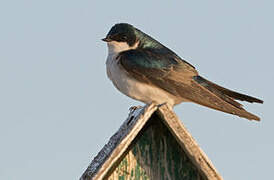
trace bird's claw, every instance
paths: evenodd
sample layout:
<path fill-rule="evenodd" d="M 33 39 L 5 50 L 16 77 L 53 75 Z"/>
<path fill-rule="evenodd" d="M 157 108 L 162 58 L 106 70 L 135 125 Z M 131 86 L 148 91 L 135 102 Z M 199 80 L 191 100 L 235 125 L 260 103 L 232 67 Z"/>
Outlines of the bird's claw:
<path fill-rule="evenodd" d="M 168 104 L 167 103 L 167 102 L 164 103 L 156 105 L 158 106 L 159 109 L 161 106 Z"/>
<path fill-rule="evenodd" d="M 130 113 L 134 112 L 136 109 L 142 108 L 142 106 L 133 106 L 129 108 Z"/>

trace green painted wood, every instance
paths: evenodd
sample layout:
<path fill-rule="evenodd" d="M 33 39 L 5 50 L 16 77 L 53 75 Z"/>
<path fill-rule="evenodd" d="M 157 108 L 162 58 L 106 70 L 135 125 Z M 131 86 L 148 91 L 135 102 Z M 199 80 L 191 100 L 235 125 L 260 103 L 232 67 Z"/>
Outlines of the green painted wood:
<path fill-rule="evenodd" d="M 200 180 L 205 179 L 200 173 L 197 169 L 192 163 L 167 128 L 156 114 L 153 114 L 151 118 L 130 146 L 127 152 L 114 170 L 108 175 L 106 179 L 111 180 L 146 180 L 150 179 L 155 180 L 164 180 L 168 179 L 173 180 Z"/>

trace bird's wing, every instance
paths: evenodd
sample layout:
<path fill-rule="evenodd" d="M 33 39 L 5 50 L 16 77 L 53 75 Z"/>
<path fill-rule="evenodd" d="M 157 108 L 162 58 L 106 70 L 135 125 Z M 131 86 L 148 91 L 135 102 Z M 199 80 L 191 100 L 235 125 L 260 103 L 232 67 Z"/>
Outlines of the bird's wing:
<path fill-rule="evenodd" d="M 192 79 L 190 78 L 198 74 L 193 66 L 187 62 L 181 59 L 175 54 L 168 50 L 164 49 L 153 49 L 148 48 L 144 49 L 140 49 L 125 51 L 120 53 L 117 58 L 120 64 L 131 76 L 140 81 L 148 84 L 152 84 L 157 86 L 167 91 L 176 96 L 180 96 L 173 84 L 178 82 L 182 83 L 186 83 Z"/>
<path fill-rule="evenodd" d="M 160 49 L 138 49 L 121 52 L 117 58 L 120 64 L 131 76 L 140 81 L 145 83 L 154 85 L 161 88 L 174 95 L 205 106 L 228 113 L 249 119 L 259 120 L 260 118 L 244 110 L 241 104 L 235 101 L 232 96 L 221 91 L 210 84 L 209 81 L 202 81 L 199 77 L 198 73 L 192 65 L 181 59 L 175 54 L 169 51 L 165 51 Z"/>

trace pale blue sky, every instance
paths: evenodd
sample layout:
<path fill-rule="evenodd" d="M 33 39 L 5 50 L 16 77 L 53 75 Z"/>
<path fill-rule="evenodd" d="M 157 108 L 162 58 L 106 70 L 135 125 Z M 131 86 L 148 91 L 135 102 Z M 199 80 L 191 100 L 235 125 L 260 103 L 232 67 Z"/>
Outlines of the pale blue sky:
<path fill-rule="evenodd" d="M 113 24 L 120 22 L 128 22 L 149 34 L 170 48 L 197 68 L 201 75 L 226 87 L 261 98 L 266 102 L 262 105 L 245 103 L 247 109 L 261 117 L 261 123 L 253 122 L 234 116 L 212 110 L 190 103 L 181 104 L 175 108 L 177 114 L 212 161 L 224 179 L 255 180 L 272 178 L 274 144 L 273 139 L 274 120 L 271 113 L 274 107 L 273 84 L 274 78 L 273 67 L 274 51 L 273 47 L 274 37 L 273 11 L 274 3 L 266 0 L 258 1 L 243 0 L 219 1 L 215 0 L 203 1 L 177 1 L 173 2 L 161 1 L 114 1 L 84 0 L 80 1 L 60 0 L 35 1 L 31 0 L 1 0 L 0 5 L 0 121 L 0 179 L 6 180 L 55 179 L 78 179 L 96 154 L 127 117 L 129 107 L 133 105 L 141 105 L 141 103 L 134 101 L 118 92 L 107 78 L 105 71 L 105 61 L 107 54 L 106 44 L 101 41 Z"/>

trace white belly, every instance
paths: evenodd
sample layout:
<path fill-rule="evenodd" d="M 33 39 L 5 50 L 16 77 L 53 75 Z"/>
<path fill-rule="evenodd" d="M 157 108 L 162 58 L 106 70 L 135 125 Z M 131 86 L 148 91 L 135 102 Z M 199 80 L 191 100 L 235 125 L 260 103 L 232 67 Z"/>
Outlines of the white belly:
<path fill-rule="evenodd" d="M 145 83 L 138 81 L 135 79 L 131 77 L 129 77 L 128 73 L 117 64 L 118 59 L 112 58 L 116 56 L 114 55 L 109 54 L 106 64 L 107 68 L 107 74 L 110 80 L 112 81 L 116 88 L 124 94 L 132 98 L 143 102 L 147 104 L 153 102 L 159 104 L 166 103 L 170 105 L 170 106 L 174 106 L 175 103 L 178 104 L 178 98 L 177 98 L 169 93 L 155 86 L 149 85 Z"/>

